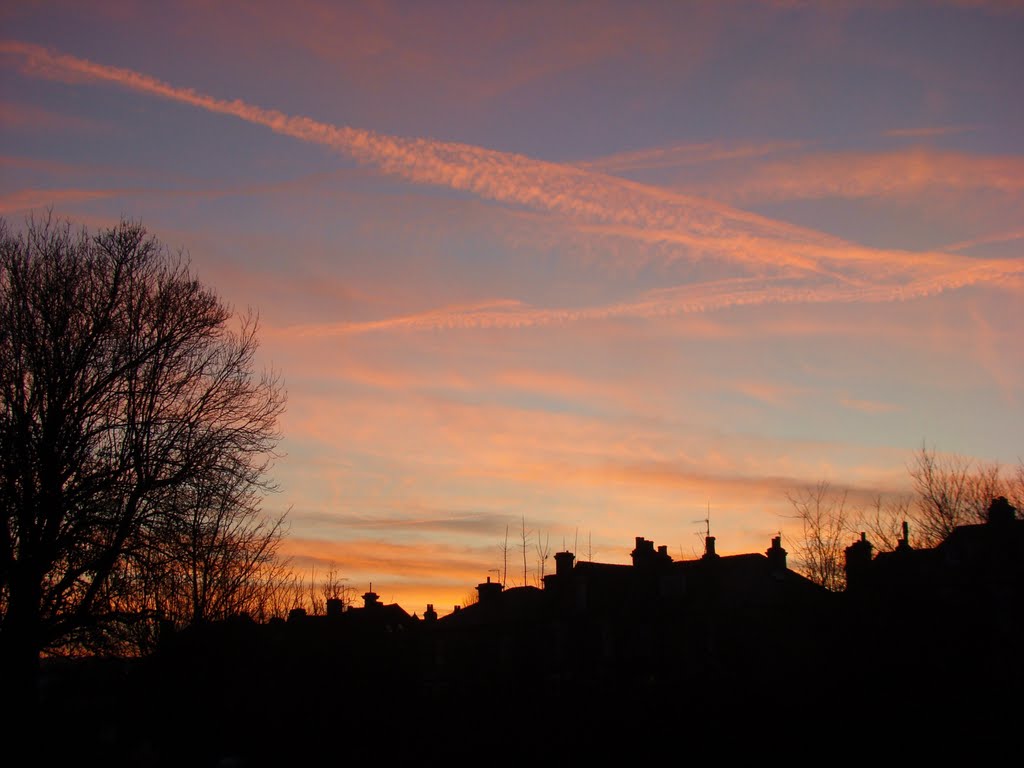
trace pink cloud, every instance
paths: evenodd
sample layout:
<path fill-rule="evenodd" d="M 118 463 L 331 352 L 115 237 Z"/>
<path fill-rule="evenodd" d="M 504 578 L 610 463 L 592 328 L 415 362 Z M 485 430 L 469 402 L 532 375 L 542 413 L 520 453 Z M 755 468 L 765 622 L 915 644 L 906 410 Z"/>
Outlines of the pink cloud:
<path fill-rule="evenodd" d="M 975 125 L 948 125 L 943 126 L 891 129 L 884 132 L 883 135 L 898 138 L 928 138 L 938 136 L 954 135 L 974 131 L 979 127 Z"/>
<path fill-rule="evenodd" d="M 900 406 L 894 404 L 876 401 L 844 397 L 840 399 L 840 404 L 844 407 L 870 414 L 892 413 L 901 410 Z"/>
<path fill-rule="evenodd" d="M 1006 195 L 1018 196 L 1024 193 L 1024 158 L 1013 156 L 991 156 L 939 151 L 920 147 L 911 149 L 881 153 L 844 153 L 809 155 L 786 162 L 776 162 L 755 167 L 750 173 L 735 175 L 716 183 L 714 189 L 719 195 L 737 200 L 794 200 L 798 199 L 891 197 L 907 195 L 927 190 L 967 193 L 989 190 Z"/>
<path fill-rule="evenodd" d="M 418 84 L 429 80 L 432 99 L 466 106 L 467 102 L 490 99 L 581 67 L 626 56 L 669 59 L 677 72 L 689 68 L 713 50 L 718 13 L 713 5 L 691 9 L 686 27 L 668 31 L 656 11 L 640 5 L 624 16 L 618 4 L 594 0 L 586 3 L 522 4 L 460 4 L 458 14 L 438 13 L 436 7 L 417 4 L 397 6 L 391 3 L 347 4 L 301 0 L 286 7 L 270 2 L 188 3 L 181 11 L 181 26 L 191 31 L 216 30 L 218 46 L 229 46 L 238 58 L 264 57 L 268 38 L 293 56 L 313 58 L 317 65 L 341 74 L 349 88 L 365 92 L 388 89 L 415 93 Z M 477 62 L 473 67 L 465 67 L 466 56 Z"/>
<path fill-rule="evenodd" d="M 103 199 L 115 198 L 126 194 L 123 190 L 80 189 L 69 188 L 65 189 L 25 189 L 0 196 L 0 214 L 7 215 L 14 213 L 27 213 L 53 206 L 60 206 Z"/>
<path fill-rule="evenodd" d="M 327 337 L 389 331 L 456 330 L 496 328 L 525 328 L 622 319 L 652 319 L 740 306 L 754 306 L 763 304 L 885 302 L 919 298 L 978 283 L 996 282 L 1024 271 L 1020 262 L 976 260 L 951 273 L 924 274 L 911 282 L 890 284 L 847 279 L 844 284 L 805 284 L 789 278 L 740 278 L 686 285 L 646 292 L 635 299 L 607 305 L 582 308 L 536 308 L 515 300 L 496 300 L 473 305 L 446 307 L 380 320 L 301 325 L 275 329 L 273 333 L 301 338 L 307 336 Z M 907 253 L 907 260 L 919 259 L 921 255 Z M 901 262 L 895 260 L 892 270 L 897 271 Z"/>
<path fill-rule="evenodd" d="M 683 144 L 651 148 L 620 153 L 578 163 L 580 167 L 612 174 L 642 170 L 659 169 L 751 159 L 802 148 L 806 143 L 797 141 L 746 143 L 713 141 L 694 144 Z"/>
<path fill-rule="evenodd" d="M 106 132 L 112 130 L 112 126 L 93 120 L 73 115 L 58 113 L 31 105 L 0 100 L 0 126 L 8 130 L 31 132 L 70 133 L 78 134 Z"/>
<path fill-rule="evenodd" d="M 993 233 L 969 240 L 957 242 L 944 246 L 943 250 L 948 251 L 956 251 L 967 250 L 978 246 L 999 243 L 1010 242 L 1017 240 L 1024 239 L 1024 229 Z"/>
<path fill-rule="evenodd" d="M 756 401 L 769 405 L 779 407 L 789 406 L 802 394 L 806 394 L 807 390 L 791 385 L 783 385 L 761 380 L 732 381 L 729 386 L 736 391 Z"/>

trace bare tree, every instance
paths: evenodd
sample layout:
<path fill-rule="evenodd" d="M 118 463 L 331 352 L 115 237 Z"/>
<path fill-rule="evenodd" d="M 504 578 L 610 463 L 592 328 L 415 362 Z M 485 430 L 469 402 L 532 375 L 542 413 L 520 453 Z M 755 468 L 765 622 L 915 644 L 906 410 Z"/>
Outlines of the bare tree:
<path fill-rule="evenodd" d="M 267 618 L 268 595 L 285 577 L 285 563 L 278 553 L 285 531 L 285 515 L 270 519 L 261 512 L 258 496 L 251 487 L 239 488 L 236 479 L 225 477 L 212 487 L 183 484 L 173 496 L 172 514 L 161 514 L 141 530 L 137 541 L 126 550 L 120 576 L 126 582 L 119 588 L 112 589 L 111 604 L 119 605 L 126 615 L 152 615 L 175 627 L 247 614 L 260 620 Z"/>
<path fill-rule="evenodd" d="M 255 498 L 273 487 L 266 477 L 278 439 L 277 420 L 284 407 L 284 391 L 276 374 L 254 371 L 258 323 L 251 313 L 238 318 L 230 307 L 193 277 L 184 258 L 172 255 L 139 225 L 126 222 L 93 235 L 47 217 L 16 234 L 0 219 L 0 549 L 0 652 L 6 673 L 32 676 L 41 651 L 73 642 L 86 645 L 110 640 L 119 625 L 136 618 L 140 583 L 155 600 L 160 580 L 144 578 L 143 568 L 168 568 L 186 552 L 187 595 L 173 590 L 174 599 L 187 599 L 192 615 L 206 615 L 220 598 L 239 594 L 225 582 L 245 580 L 272 552 L 280 521 L 257 522 Z"/>
<path fill-rule="evenodd" d="M 525 516 L 523 516 L 521 522 L 521 548 L 523 560 L 523 580 L 522 585 L 527 587 L 527 554 L 530 542 L 529 536 L 533 531 L 528 531 L 525 527 Z"/>
<path fill-rule="evenodd" d="M 903 523 L 911 519 L 912 497 L 905 495 L 886 497 L 878 494 L 868 507 L 853 510 L 851 526 L 853 530 L 864 531 L 873 544 L 883 551 L 893 551 L 902 537 Z"/>
<path fill-rule="evenodd" d="M 550 550 L 549 535 L 545 534 L 542 543 L 540 531 L 537 531 L 537 538 L 535 546 L 537 559 L 537 585 L 542 588 L 545 574 L 546 562 L 550 555 Z"/>
<path fill-rule="evenodd" d="M 355 589 L 350 585 L 346 583 L 347 578 L 340 576 L 336 567 L 332 564 L 328 571 L 326 576 L 321 585 L 322 596 L 324 601 L 331 600 L 340 600 L 342 605 L 347 609 L 353 604 Z"/>
<path fill-rule="evenodd" d="M 795 563 L 798 569 L 815 582 L 834 590 L 845 587 L 845 546 L 847 537 L 864 531 L 881 551 L 894 550 L 902 537 L 904 522 L 909 526 L 910 545 L 918 547 L 933 547 L 945 539 L 957 526 L 984 522 L 993 499 L 1003 496 L 1019 509 L 1024 498 L 1024 462 L 1020 462 L 1014 473 L 1006 474 L 998 463 L 984 463 L 954 454 L 941 454 L 923 445 L 908 467 L 914 494 L 898 496 L 877 496 L 870 505 L 862 508 L 850 506 L 845 493 L 833 493 L 824 481 L 797 494 L 786 494 L 794 511 L 789 517 L 800 522 L 800 530 L 795 536 Z"/>
<path fill-rule="evenodd" d="M 851 531 L 851 511 L 847 508 L 847 492 L 834 493 L 827 482 L 821 480 L 816 486 L 804 488 L 800 493 L 786 495 L 794 509 L 791 518 L 799 522 L 800 530 L 795 545 L 794 559 L 797 568 L 812 581 L 835 592 L 845 588 L 845 545 Z"/>
<path fill-rule="evenodd" d="M 1024 460 L 1020 460 L 1015 470 L 1006 481 L 1006 496 L 1011 505 L 1021 512 L 1018 514 L 1024 514 Z"/>
<path fill-rule="evenodd" d="M 507 578 L 508 556 L 510 550 L 508 541 L 509 527 L 510 526 L 506 525 L 505 536 L 502 544 L 499 545 L 502 555 L 502 559 L 501 582 L 503 585 L 507 584 Z"/>
<path fill-rule="evenodd" d="M 306 598 L 307 610 L 313 615 L 323 615 L 326 611 L 326 600 L 322 594 L 316 579 L 316 572 L 314 566 L 310 572 L 310 578 Z"/>
<path fill-rule="evenodd" d="M 923 444 L 915 454 L 908 469 L 916 496 L 916 505 L 913 518 L 922 535 L 925 546 L 934 546 L 943 540 L 959 525 L 983 522 L 992 499 L 1007 494 L 1007 486 L 998 463 L 980 463 L 956 454 L 941 454 Z"/>

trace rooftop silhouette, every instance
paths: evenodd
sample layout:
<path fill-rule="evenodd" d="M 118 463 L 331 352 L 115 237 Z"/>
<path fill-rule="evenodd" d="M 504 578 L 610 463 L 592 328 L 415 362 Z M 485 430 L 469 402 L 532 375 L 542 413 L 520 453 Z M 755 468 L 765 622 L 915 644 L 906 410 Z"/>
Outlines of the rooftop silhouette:
<path fill-rule="evenodd" d="M 195 754 L 236 756 L 244 764 L 276 764 L 290 758 L 421 756 L 424 745 L 444 734 L 447 759 L 480 757 L 500 746 L 501 754 L 594 755 L 635 741 L 779 733 L 795 727 L 836 735 L 906 717 L 924 718 L 955 715 L 956 729 L 1012 721 L 1019 709 L 995 706 L 1005 695 L 1015 702 L 1024 678 L 1021 661 L 1024 584 L 1024 523 L 1005 499 L 995 499 L 984 524 L 961 526 L 934 549 L 911 548 L 907 527 L 894 551 L 876 553 L 865 535 L 846 549 L 847 591 L 831 593 L 789 568 L 779 535 L 761 552 L 720 556 L 713 536 L 707 536 L 702 557 L 673 561 L 666 547 L 636 536 L 631 565 L 580 561 L 569 550 L 555 553 L 555 572 L 544 577 L 543 587 L 506 587 L 488 577 L 477 585 L 477 601 L 441 618 L 430 604 L 421 619 L 367 591 L 359 608 L 329 601 L 322 616 L 294 610 L 288 619 L 259 624 L 245 617 L 195 627 L 167 638 L 159 652 L 113 677 L 125 700 L 146 701 L 146 707 L 122 720 L 116 746 L 155 749 L 172 762 Z M 537 722 L 538 734 L 511 746 L 502 734 L 511 721 Z M 80 691 L 70 699 L 54 698 L 65 707 L 100 694 Z M 273 734 L 261 734 L 258 723 L 270 721 Z"/>

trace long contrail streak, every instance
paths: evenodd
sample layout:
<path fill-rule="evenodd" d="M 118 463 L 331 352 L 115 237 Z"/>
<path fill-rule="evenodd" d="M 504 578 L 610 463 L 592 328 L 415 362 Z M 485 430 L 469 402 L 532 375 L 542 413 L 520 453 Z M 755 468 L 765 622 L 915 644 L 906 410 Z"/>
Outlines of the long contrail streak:
<path fill-rule="evenodd" d="M 690 255 L 733 263 L 746 274 L 734 281 L 701 282 L 641 295 L 634 300 L 608 306 L 579 309 L 539 309 L 517 304 L 436 312 L 334 327 L 334 332 L 348 333 L 387 328 L 514 326 L 622 316 L 646 317 L 769 302 L 887 301 L 922 296 L 979 282 L 997 281 L 1024 273 L 1023 260 L 980 260 L 949 253 L 882 250 L 860 246 L 820 232 L 769 219 L 705 199 L 688 196 L 576 167 L 470 145 L 422 138 L 402 138 L 345 126 L 337 126 L 234 100 L 219 99 L 190 88 L 177 87 L 133 70 L 104 65 L 18 41 L 0 41 L 0 53 L 20 57 L 25 73 L 53 79 L 104 82 L 215 113 L 229 115 L 305 142 L 322 145 L 409 181 L 471 192 L 482 198 L 558 214 L 578 228 L 597 235 L 672 246 Z"/>

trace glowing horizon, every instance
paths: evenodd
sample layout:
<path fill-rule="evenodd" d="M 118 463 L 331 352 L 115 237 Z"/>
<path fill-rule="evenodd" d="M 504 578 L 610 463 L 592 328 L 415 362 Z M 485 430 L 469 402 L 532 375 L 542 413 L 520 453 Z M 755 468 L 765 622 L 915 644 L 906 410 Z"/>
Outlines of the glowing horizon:
<path fill-rule="evenodd" d="M 200 277 L 236 305 L 260 310 L 264 360 L 283 372 L 289 389 L 284 452 L 274 471 L 283 491 L 265 501 L 272 514 L 291 508 L 288 552 L 302 569 L 336 568 L 358 592 L 372 580 L 381 597 L 418 613 L 430 602 L 443 614 L 493 572 L 505 531 L 531 530 L 527 581 L 538 579 L 536 536 L 548 536 L 551 554 L 586 533 L 594 559 L 625 563 L 635 535 L 666 545 L 675 558 L 698 555 L 709 508 L 720 553 L 762 551 L 786 524 L 786 491 L 827 479 L 859 501 L 907 489 L 906 461 L 922 443 L 982 460 L 1016 465 L 1024 413 L 1022 202 L 1024 198 L 1024 119 L 1011 64 L 1023 65 L 1024 8 L 998 3 L 839 7 L 758 2 L 667 10 L 600 2 L 591 9 L 439 6 L 433 13 L 403 3 L 370 9 L 315 4 L 287 13 L 270 4 L 177 4 L 173 23 L 113 0 L 85 8 L 3 10 L 0 214 L 10 221 L 48 209 L 91 227 L 135 217 L 172 249 L 186 249 Z M 167 52 L 144 44 L 158 26 L 172 44 Z"/>

